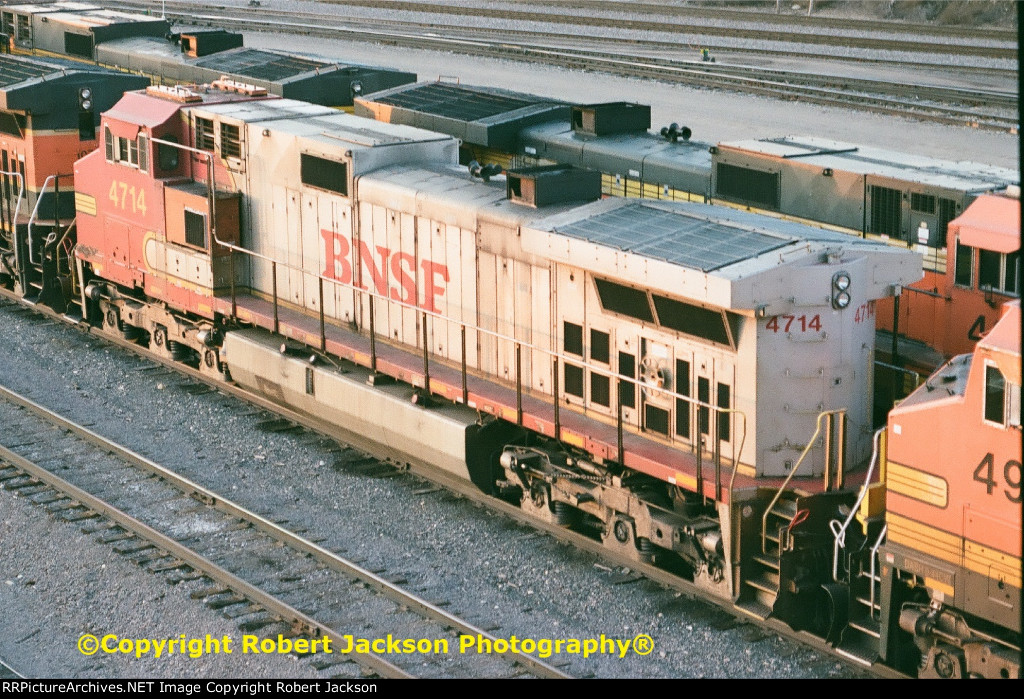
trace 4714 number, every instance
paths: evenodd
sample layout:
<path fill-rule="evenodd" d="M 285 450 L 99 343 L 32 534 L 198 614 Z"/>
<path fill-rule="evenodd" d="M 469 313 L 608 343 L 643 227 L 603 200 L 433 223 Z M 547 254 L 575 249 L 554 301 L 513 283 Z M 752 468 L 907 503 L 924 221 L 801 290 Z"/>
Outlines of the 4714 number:
<path fill-rule="evenodd" d="M 812 318 L 805 315 L 796 316 L 790 315 L 774 316 L 767 322 L 766 329 L 774 333 L 795 331 L 804 332 L 811 331 L 820 332 L 822 327 L 821 323 L 820 314 L 815 314 Z"/>

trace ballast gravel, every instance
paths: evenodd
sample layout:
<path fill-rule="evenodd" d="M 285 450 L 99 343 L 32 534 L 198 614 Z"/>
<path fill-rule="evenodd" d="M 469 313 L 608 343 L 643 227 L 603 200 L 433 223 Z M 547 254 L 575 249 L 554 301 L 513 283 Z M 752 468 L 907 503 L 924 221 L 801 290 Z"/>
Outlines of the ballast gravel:
<path fill-rule="evenodd" d="M 712 606 L 655 585 L 406 474 L 344 466 L 353 457 L 314 433 L 267 432 L 268 414 L 220 393 L 191 394 L 192 381 L 80 331 L 23 311 L 1 300 L 0 383 L 97 431 L 270 518 L 307 531 L 304 535 L 390 577 L 404 577 L 415 592 L 502 638 L 561 639 L 652 637 L 654 650 L 648 655 L 560 655 L 548 659 L 574 676 L 641 678 L 854 678 L 862 673 L 823 655 L 760 632 Z M 223 655 L 194 664 L 184 660 L 82 659 L 74 648 L 79 636 L 96 628 L 128 637 L 159 633 L 171 637 L 242 632 L 156 575 L 140 571 L 80 532 L 80 526 L 55 522 L 42 507 L 26 505 L 7 492 L 0 497 L 0 607 L 18 612 L 0 615 L 0 657 L 19 661 L 23 674 L 54 676 L 152 677 L 202 675 L 285 677 L 310 672 L 310 665 L 279 658 Z M 44 535 L 23 534 L 25 526 Z"/>

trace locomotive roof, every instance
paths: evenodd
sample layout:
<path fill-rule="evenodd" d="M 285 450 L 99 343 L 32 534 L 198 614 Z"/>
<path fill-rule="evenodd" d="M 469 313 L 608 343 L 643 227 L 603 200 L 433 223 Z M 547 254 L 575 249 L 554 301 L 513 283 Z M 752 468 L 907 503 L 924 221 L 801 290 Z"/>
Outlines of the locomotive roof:
<path fill-rule="evenodd" d="M 158 37 L 134 37 L 109 41 L 97 46 L 97 55 L 100 60 L 118 63 L 134 69 L 141 69 L 157 64 L 165 68 L 171 64 L 180 65 L 182 69 L 191 67 L 198 77 L 218 77 L 222 74 L 256 80 L 263 84 L 283 84 L 322 74 L 326 72 L 366 67 L 277 51 L 243 47 L 233 48 L 196 58 L 185 56 L 178 45 Z"/>
<path fill-rule="evenodd" d="M 948 161 L 808 136 L 787 136 L 778 138 L 724 142 L 718 144 L 719 150 L 741 151 L 766 157 L 774 161 L 781 160 L 864 175 L 883 176 L 962 192 L 981 192 L 999 189 L 1019 182 L 1019 175 L 1016 171 L 984 164 L 965 161 Z"/>
<path fill-rule="evenodd" d="M 637 285 L 683 295 L 725 308 L 752 310 L 762 306 L 793 301 L 792 287 L 799 265 L 815 264 L 825 255 L 845 260 L 865 260 L 874 267 L 869 298 L 884 297 L 888 285 L 911 283 L 921 277 L 921 255 L 845 234 L 719 206 L 681 202 L 610 198 L 538 221 L 522 234 L 525 250 L 570 262 L 588 260 L 589 269 L 629 280 Z"/>
<path fill-rule="evenodd" d="M 568 103 L 513 91 L 436 81 L 411 84 L 377 92 L 355 100 L 356 113 L 396 123 L 400 123 L 439 131 L 460 137 L 467 143 L 484 146 L 512 148 L 519 130 L 530 124 L 555 118 L 568 123 L 570 109 Z"/>
<path fill-rule="evenodd" d="M 579 148 L 611 158 L 621 159 L 622 163 L 630 163 L 633 167 L 655 165 L 678 168 L 681 164 L 702 172 L 710 167 L 709 143 L 697 141 L 681 141 L 673 142 L 647 131 L 610 134 L 596 138 L 590 135 L 577 133 L 568 122 L 557 122 L 553 121 L 526 128 L 522 134 L 522 139 L 528 146 L 533 140 Z M 624 168 L 622 175 L 628 175 Z M 544 153 L 538 153 L 542 158 Z"/>
<path fill-rule="evenodd" d="M 957 235 L 963 244 L 1003 253 L 1012 253 L 1021 247 L 1020 210 L 1020 201 L 1006 196 L 985 194 L 973 201 L 961 215 L 949 223 L 950 230 Z"/>
<path fill-rule="evenodd" d="M 32 14 L 59 14 L 62 21 L 79 21 L 88 26 L 104 26 L 119 23 L 164 21 L 159 18 L 148 15 L 111 10 L 92 4 L 67 1 L 45 4 L 25 4 L 9 5 L 4 7 L 4 11 Z"/>
<path fill-rule="evenodd" d="M 1022 372 L 1021 365 L 1021 310 L 1020 299 L 1004 304 L 1003 315 L 988 334 L 977 345 L 978 354 L 996 363 L 1007 379 L 1016 384 L 1020 385 Z"/>
<path fill-rule="evenodd" d="M 450 137 L 407 126 L 378 122 L 359 117 L 331 108 L 291 99 L 268 99 L 240 102 L 234 102 L 197 106 L 193 108 L 199 114 L 207 113 L 249 124 L 257 123 L 272 132 L 282 132 L 338 147 L 343 146 L 347 148 L 369 148 L 404 143 L 444 140 L 452 140 Z"/>
<path fill-rule="evenodd" d="M 816 300 L 821 292 L 817 287 L 793 291 L 800 284 L 800 266 L 816 264 L 826 255 L 854 265 L 866 264 L 870 272 L 860 276 L 867 288 L 857 290 L 869 298 L 882 298 L 893 284 L 909 284 L 921 278 L 922 260 L 920 254 L 874 241 L 721 206 L 650 200 L 608 198 L 584 204 L 570 202 L 538 209 L 506 199 L 506 177 L 499 176 L 486 183 L 471 178 L 464 167 L 407 167 L 380 169 L 360 177 L 360 199 L 407 211 L 469 230 L 490 231 L 492 223 L 506 230 L 517 226 L 524 252 L 575 265 L 638 285 L 733 310 L 791 309 L 794 297 Z M 509 244 L 502 234 L 490 242 L 499 247 Z"/>
<path fill-rule="evenodd" d="M 100 67 L 69 60 L 50 58 L 43 59 L 9 54 L 0 54 L 0 88 L 9 88 L 17 85 L 30 84 L 39 84 L 43 82 L 51 82 L 56 78 L 74 73 L 95 73 L 107 75 L 116 75 L 115 71 Z"/>
<path fill-rule="evenodd" d="M 29 111 L 36 115 L 58 112 L 66 108 L 65 93 L 72 92 L 77 103 L 77 88 L 87 85 L 106 95 L 102 101 L 104 107 L 124 89 L 134 89 L 149 82 L 143 78 L 79 62 L 51 58 L 41 59 L 0 53 L 0 109 Z"/>

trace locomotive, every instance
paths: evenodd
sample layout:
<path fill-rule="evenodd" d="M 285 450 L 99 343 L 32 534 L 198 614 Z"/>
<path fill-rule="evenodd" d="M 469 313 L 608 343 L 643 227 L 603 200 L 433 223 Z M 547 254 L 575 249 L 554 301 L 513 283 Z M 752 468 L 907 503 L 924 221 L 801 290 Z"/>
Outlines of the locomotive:
<path fill-rule="evenodd" d="M 904 288 L 902 297 L 882 301 L 877 310 L 879 381 L 889 387 L 875 413 L 881 418 L 893 398 L 903 396 L 953 353 L 967 351 L 997 318 L 1001 302 L 1017 295 L 1019 272 L 1011 255 L 1003 264 L 1004 278 L 993 284 L 990 258 L 1009 251 L 975 247 L 981 264 L 977 285 L 962 280 L 949 287 L 947 257 L 960 248 L 947 242 L 951 222 L 982 194 L 1017 186 L 1018 173 L 982 164 L 924 159 L 873 147 L 799 136 L 719 143 L 695 141 L 689 128 L 674 123 L 652 133 L 650 106 L 624 102 L 576 105 L 515 92 L 441 82 L 417 83 L 412 73 L 245 47 L 240 34 L 210 28 L 173 34 L 166 20 L 111 11 L 80 3 L 57 2 L 45 5 L 10 5 L 2 13 L 3 34 L 13 51 L 65 57 L 141 74 L 160 84 L 200 84 L 224 78 L 266 89 L 268 93 L 345 109 L 366 116 L 447 133 L 460 139 L 460 162 L 503 168 L 567 164 L 600 171 L 604 195 L 670 200 L 707 201 L 773 215 L 795 218 L 921 251 L 925 258 L 925 278 Z M 62 184 L 66 200 L 70 195 L 69 176 Z"/>
<path fill-rule="evenodd" d="M 970 357 L 954 359 L 892 412 L 887 430 L 874 432 L 871 414 L 876 304 L 922 275 L 922 257 L 913 251 L 727 207 L 602 197 L 600 174 L 557 165 L 506 171 L 458 165 L 459 141 L 444 134 L 375 121 L 272 95 L 253 85 L 226 80 L 200 88 L 153 87 L 127 94 L 102 117 L 100 147 L 75 163 L 76 245 L 64 288 L 82 320 L 306 414 L 396 463 L 425 465 L 521 506 L 531 516 L 588 533 L 619 554 L 671 568 L 706 593 L 750 615 L 775 618 L 824 639 L 850 657 L 924 676 L 1019 677 L 1020 639 L 1019 515 L 976 495 L 977 488 L 1019 503 L 1019 351 L 1012 308 Z M 986 451 L 972 481 L 965 482 L 954 451 L 920 436 L 940 415 L 951 424 L 972 425 L 964 442 Z M 966 514 L 952 525 L 946 513 L 952 504 Z M 987 429 L 1001 429 L 998 450 Z"/>
<path fill-rule="evenodd" d="M 946 261 L 957 249 L 954 222 L 978 199 L 1020 188 L 1018 172 L 979 163 L 944 161 L 803 135 L 713 143 L 695 140 L 689 127 L 672 124 L 651 132 L 651 107 L 634 103 L 569 104 L 522 93 L 438 81 L 403 85 L 355 98 L 355 114 L 444 132 L 461 138 L 461 161 L 493 162 L 507 168 L 559 163 L 601 171 L 603 192 L 609 196 L 675 201 L 708 201 L 761 213 L 796 219 L 923 253 L 925 278 L 904 288 L 902 309 L 897 298 L 879 303 L 880 355 L 900 383 L 931 372 L 949 356 L 969 350 L 983 329 L 997 320 L 1001 303 L 1018 295 L 1019 273 L 1014 257 L 983 281 L 984 289 L 963 279 L 944 289 L 954 266 Z M 1020 243 L 998 243 L 995 250 L 988 235 L 974 246 L 987 271 L 1000 263 L 988 258 L 1016 250 Z"/>
<path fill-rule="evenodd" d="M 898 247 L 760 214 L 749 193 L 739 204 L 620 177 L 538 160 L 463 166 L 467 140 L 408 126 L 372 122 L 317 105 L 272 96 L 273 87 L 227 76 L 206 87 L 142 87 L 141 79 L 87 66 L 55 69 L 30 58 L 0 57 L 23 82 L 6 82 L 3 184 L 0 282 L 27 298 L 312 416 L 349 440 L 401 464 L 418 463 L 517 504 L 532 516 L 584 531 L 622 555 L 664 566 L 747 614 L 776 618 L 824 639 L 850 657 L 927 677 L 1020 677 L 1020 539 L 1019 306 L 1011 306 L 992 331 L 1002 299 L 1015 293 L 1020 201 L 1001 195 L 983 196 L 948 223 L 951 291 L 985 303 L 970 346 L 933 343 L 943 353 L 974 351 L 951 360 L 891 412 L 887 429 L 876 433 L 871 413 L 875 360 L 888 348 L 876 344 L 875 321 L 891 309 L 904 333 L 920 327 L 918 281 L 938 249 L 909 239 Z M 595 134 L 584 139 L 595 153 L 626 137 L 603 133 L 607 108 L 561 109 Z M 64 145 L 78 115 L 76 149 L 45 147 L 51 131 Z M 903 202 L 921 217 L 928 194 L 922 190 Z M 943 431 L 955 444 L 932 439 L 937 422 L 958 427 Z M 693 145 L 678 132 L 664 147 Z M 632 145 L 617 157 L 639 157 Z"/>

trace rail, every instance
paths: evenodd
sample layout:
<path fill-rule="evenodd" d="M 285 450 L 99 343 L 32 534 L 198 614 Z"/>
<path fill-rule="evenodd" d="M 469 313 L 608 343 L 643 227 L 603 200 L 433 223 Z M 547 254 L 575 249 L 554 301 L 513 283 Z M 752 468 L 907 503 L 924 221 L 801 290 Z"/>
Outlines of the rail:
<path fill-rule="evenodd" d="M 77 423 L 5 387 L 0 386 L 0 399 L 26 410 L 59 428 L 103 449 L 134 467 L 163 481 L 195 500 L 247 523 L 250 527 L 270 535 L 282 543 L 338 572 L 352 577 L 379 591 L 386 597 L 428 618 L 442 623 L 466 635 L 479 636 L 492 641 L 497 640 L 488 631 L 470 623 L 350 560 L 343 557 L 259 514 Z M 513 650 L 507 654 L 531 670 L 549 678 L 568 678 L 565 673 L 546 662 L 529 654 Z M 315 635 L 330 635 L 340 646 L 344 645 L 332 630 L 307 617 L 295 615 L 293 610 L 266 606 L 288 618 L 289 612 Z M 58 477 L 37 465 L 32 475 Z M 385 660 L 381 667 L 390 672 L 397 669 Z M 245 583 L 248 587 L 239 591 L 247 595 L 256 588 Z M 206 560 L 197 554 L 191 554 L 199 564 Z M 373 654 L 355 653 L 356 657 L 372 658 Z M 9 457 L 9 449 L 0 445 L 5 457 Z M 258 591 L 260 603 L 269 597 Z M 21 469 L 26 462 L 20 461 L 14 464 Z M 269 596 L 272 604 L 278 604 Z"/>
<path fill-rule="evenodd" d="M 875 469 L 880 461 L 880 442 L 881 436 L 885 431 L 885 427 L 875 431 L 873 438 L 873 452 L 863 487 L 861 489 L 856 500 L 844 522 L 840 525 L 838 520 L 832 520 L 829 525 L 834 537 L 833 563 L 832 576 L 834 582 L 844 582 L 839 579 L 838 574 L 840 552 L 845 546 L 845 539 L 847 530 L 854 519 L 863 501 L 867 496 Z"/>
<path fill-rule="evenodd" d="M 817 416 L 815 433 L 808 441 L 800 456 L 778 489 L 774 497 L 765 509 L 762 517 L 761 544 L 762 553 L 767 553 L 767 520 L 772 511 L 817 440 L 822 430 L 822 420 L 827 418 L 827 428 L 830 436 L 833 428 L 833 416 L 840 415 L 841 429 L 845 428 L 846 409 L 824 411 Z M 827 491 L 830 480 L 831 464 L 831 454 L 826 452 L 824 477 Z M 838 459 L 839 473 L 842 474 L 843 468 L 843 456 L 841 452 Z M 826 446 L 830 446 L 830 438 Z M 836 486 L 842 486 L 840 481 Z"/>
<path fill-rule="evenodd" d="M 719 495 L 721 488 L 721 438 L 719 427 L 721 417 L 735 413 L 742 415 L 741 444 L 745 444 L 747 417 L 742 411 L 712 404 L 638 379 L 617 374 L 609 368 L 592 364 L 581 357 L 563 354 L 521 339 L 469 323 L 453 320 L 437 312 L 425 310 L 418 305 L 390 298 L 350 283 L 324 276 L 221 239 L 217 236 L 215 207 L 216 181 L 213 153 L 153 137 L 150 142 L 196 154 L 206 160 L 208 168 L 206 182 L 211 209 L 211 236 L 213 243 L 230 251 L 229 261 L 235 252 L 270 264 L 273 277 L 272 288 L 273 324 L 275 332 L 279 330 L 279 298 L 277 292 L 277 271 L 282 268 L 300 273 L 305 278 L 314 277 L 318 282 L 320 351 L 326 351 L 326 320 L 324 312 L 324 282 L 350 291 L 367 301 L 369 316 L 370 350 L 370 370 L 376 373 L 377 361 L 375 317 L 375 303 L 380 301 L 418 314 L 423 335 L 424 391 L 430 393 L 430 353 L 427 341 L 427 319 L 460 326 L 461 346 L 460 366 L 463 403 L 468 403 L 468 379 L 469 371 L 466 337 L 467 329 L 512 345 L 517 361 L 515 384 L 518 425 L 523 426 L 522 404 L 524 391 L 522 383 L 521 356 L 523 348 L 548 357 L 552 363 L 552 400 L 555 440 L 562 441 L 560 417 L 559 365 L 566 363 L 589 370 L 621 384 L 630 383 L 637 391 L 652 390 L 673 400 L 686 402 L 692 407 L 691 434 L 697 435 L 689 444 L 697 459 L 698 490 L 703 490 L 703 434 L 712 438 L 711 454 L 715 470 L 715 493 Z M 229 270 L 232 316 L 237 312 L 237 290 L 233 262 Z M 742 457 L 734 438 L 729 440 L 731 461 L 734 475 Z M 617 433 L 621 435 L 623 430 L 622 410 L 618 409 L 615 417 Z M 625 452 L 620 435 L 618 442 L 620 465 L 624 465 Z M 713 428 L 709 433 L 702 431 L 702 414 Z"/>
<path fill-rule="evenodd" d="M 878 578 L 877 574 L 878 552 L 879 549 L 886 539 L 888 526 L 886 523 L 882 528 L 874 544 L 871 549 L 869 575 L 870 573 L 870 595 L 869 599 L 870 607 L 870 614 L 874 619 L 875 609 L 877 604 L 876 599 L 876 582 Z"/>

